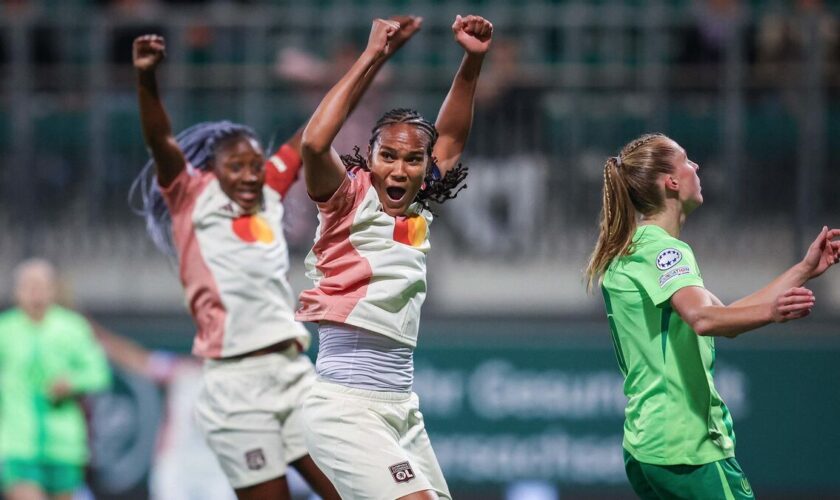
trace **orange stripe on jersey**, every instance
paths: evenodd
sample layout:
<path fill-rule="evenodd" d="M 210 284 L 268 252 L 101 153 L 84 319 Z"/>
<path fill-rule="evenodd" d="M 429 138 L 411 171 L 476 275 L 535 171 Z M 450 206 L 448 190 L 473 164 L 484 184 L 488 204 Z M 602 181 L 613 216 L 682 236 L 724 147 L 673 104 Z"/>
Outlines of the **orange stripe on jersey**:
<path fill-rule="evenodd" d="M 427 223 L 425 218 L 419 215 L 413 215 L 408 219 L 409 231 L 409 240 L 411 245 L 415 247 L 421 246 L 426 239 L 427 235 Z"/>
<path fill-rule="evenodd" d="M 238 217 L 232 221 L 232 228 L 234 233 L 242 240 L 249 243 L 253 243 L 257 242 L 264 243 L 272 243 L 274 240 L 274 234 L 267 222 L 258 215 L 249 214 Z"/>

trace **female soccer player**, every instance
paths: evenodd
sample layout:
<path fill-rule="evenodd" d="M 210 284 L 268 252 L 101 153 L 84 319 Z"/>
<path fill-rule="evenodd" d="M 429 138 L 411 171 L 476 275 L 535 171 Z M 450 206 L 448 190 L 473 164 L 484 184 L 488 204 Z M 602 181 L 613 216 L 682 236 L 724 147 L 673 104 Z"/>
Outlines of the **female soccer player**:
<path fill-rule="evenodd" d="M 372 68 L 392 51 L 393 37 L 400 25 L 382 19 L 374 21 L 366 49 L 344 77 L 328 92 L 303 132 L 302 152 L 308 194 L 318 203 L 320 223 L 314 246 L 307 260 L 308 275 L 314 280 L 315 288 L 302 293 L 297 319 L 319 322 L 320 347 L 316 368 L 319 378 L 304 405 L 305 438 L 310 454 L 345 499 L 406 500 L 451 497 L 425 430 L 416 395 L 411 390 L 413 371 L 412 352 L 416 345 L 420 311 L 426 289 L 426 255 L 429 250 L 428 226 L 433 219 L 427 203 L 453 198 L 466 173 L 457 165 L 471 126 L 474 94 L 483 59 L 491 43 L 492 24 L 479 16 L 457 17 L 452 27 L 456 40 L 466 52 L 434 126 L 413 110 L 397 109 L 386 113 L 375 126 L 366 156 L 339 156 L 330 146 L 348 116 L 353 97 Z"/>
<path fill-rule="evenodd" d="M 164 39 L 148 34 L 134 41 L 133 58 L 138 77 L 138 93 L 143 134 L 153 157 L 136 182 L 142 191 L 148 228 L 153 240 L 170 255 L 176 253 L 188 305 L 198 328 L 192 353 L 205 359 L 204 386 L 196 405 L 196 418 L 239 499 L 290 498 L 285 476 L 286 465 L 291 463 L 324 499 L 339 499 L 333 487 L 309 457 L 304 446 L 299 411 L 304 396 L 315 377 L 310 359 L 300 354 L 309 341 L 308 332 L 294 320 L 295 298 L 287 281 L 288 255 L 282 228 L 282 198 L 298 174 L 300 132 L 266 161 L 254 130 L 231 122 L 199 123 L 173 138 L 170 122 L 158 93 L 155 71 L 165 54 Z M 394 37 L 397 48 L 419 29 L 419 18 L 402 18 L 407 21 Z M 385 59 L 381 60 L 364 76 L 347 109 L 354 107 Z"/>
<path fill-rule="evenodd" d="M 90 454 L 83 408 L 79 400 L 82 396 L 106 389 L 110 383 L 110 372 L 104 353 L 95 340 L 89 324 L 84 317 L 55 303 L 58 287 L 54 267 L 43 259 L 30 259 L 19 264 L 14 271 L 14 287 L 16 307 L 0 313 L 0 460 L 2 467 L 0 482 L 4 498 L 8 500 L 71 500 L 84 483 L 84 469 Z"/>
<path fill-rule="evenodd" d="M 646 135 L 626 145 L 617 157 L 609 158 L 604 167 L 603 205 L 599 237 L 586 271 L 589 287 L 601 276 L 601 284 L 618 363 L 625 378 L 624 391 L 628 398 L 623 443 L 627 475 L 635 492 L 643 499 L 753 499 L 751 487 L 734 456 L 735 439 L 731 417 L 713 384 L 714 336 L 734 337 L 772 322 L 782 322 L 807 316 L 814 305 L 814 294 L 801 286 L 840 260 L 840 230 L 824 228 L 809 248 L 803 260 L 762 289 L 727 306 L 705 288 L 694 254 L 686 243 L 678 239 L 685 220 L 703 202 L 697 164 L 689 160 L 683 148 L 663 134 Z"/>

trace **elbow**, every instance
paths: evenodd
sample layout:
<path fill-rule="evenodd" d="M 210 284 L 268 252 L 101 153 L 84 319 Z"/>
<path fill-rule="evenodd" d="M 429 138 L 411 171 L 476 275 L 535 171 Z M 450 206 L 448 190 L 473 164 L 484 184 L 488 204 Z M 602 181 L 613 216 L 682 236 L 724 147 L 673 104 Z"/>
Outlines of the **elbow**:
<path fill-rule="evenodd" d="M 715 333 L 714 327 L 710 321 L 706 319 L 699 319 L 689 324 L 698 336 L 713 336 Z"/>
<path fill-rule="evenodd" d="M 702 336 L 712 336 L 716 334 L 716 326 L 712 320 L 708 315 L 704 315 L 701 311 L 697 311 L 683 316 L 684 321 L 688 324 L 697 335 Z"/>
<path fill-rule="evenodd" d="M 709 318 L 700 318 L 691 323 L 689 323 L 697 335 L 702 336 L 724 337 L 733 338 L 738 334 L 714 322 Z"/>
<path fill-rule="evenodd" d="M 329 152 L 331 147 L 331 142 L 319 139 L 312 136 L 307 127 L 304 131 L 301 138 L 301 154 L 304 156 L 316 156 L 325 154 Z"/>

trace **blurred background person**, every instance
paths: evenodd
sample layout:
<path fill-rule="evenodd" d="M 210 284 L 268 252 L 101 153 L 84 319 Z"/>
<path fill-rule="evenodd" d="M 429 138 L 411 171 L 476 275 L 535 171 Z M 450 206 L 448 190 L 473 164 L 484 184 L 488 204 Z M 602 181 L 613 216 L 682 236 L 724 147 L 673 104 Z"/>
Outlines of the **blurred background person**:
<path fill-rule="evenodd" d="M 16 307 L 0 315 L 0 456 L 2 460 L 2 485 L 8 500 L 68 500 L 83 484 L 83 471 L 89 457 L 86 423 L 79 399 L 86 394 L 107 389 L 110 375 L 106 359 L 85 317 L 55 304 L 56 278 L 54 268 L 46 260 L 32 259 L 19 263 L 14 273 Z"/>

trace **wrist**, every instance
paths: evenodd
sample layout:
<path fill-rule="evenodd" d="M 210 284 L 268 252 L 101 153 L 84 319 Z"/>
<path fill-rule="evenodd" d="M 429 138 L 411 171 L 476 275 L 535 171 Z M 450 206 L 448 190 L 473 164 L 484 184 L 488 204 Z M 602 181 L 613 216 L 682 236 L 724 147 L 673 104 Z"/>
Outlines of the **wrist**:
<path fill-rule="evenodd" d="M 781 322 L 776 318 L 775 311 L 774 302 L 763 304 L 763 313 L 764 319 L 763 317 L 764 322 L 769 323 L 776 323 Z"/>
<path fill-rule="evenodd" d="M 800 286 L 806 283 L 811 277 L 810 267 L 803 260 L 796 264 L 791 269 L 793 273 L 796 286 Z"/>
<path fill-rule="evenodd" d="M 376 49 L 366 48 L 360 57 L 360 62 L 369 67 L 374 65 L 377 61 L 386 57 L 384 52 Z"/>

